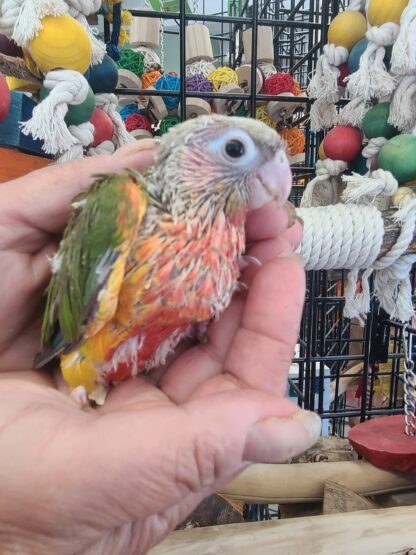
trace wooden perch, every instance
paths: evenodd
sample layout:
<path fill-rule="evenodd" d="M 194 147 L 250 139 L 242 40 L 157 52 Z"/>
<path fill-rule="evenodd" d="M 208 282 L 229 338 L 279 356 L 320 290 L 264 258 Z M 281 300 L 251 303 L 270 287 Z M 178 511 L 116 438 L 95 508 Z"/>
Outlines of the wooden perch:
<path fill-rule="evenodd" d="M 152 550 L 149 555 L 267 555 L 277 553 L 281 555 L 353 555 L 410 555 L 416 547 L 416 506 L 374 510 L 284 520 L 228 525 L 174 532 L 161 544 Z"/>
<path fill-rule="evenodd" d="M 396 491 L 405 491 L 416 487 L 416 473 L 397 473 L 381 470 L 364 461 L 347 461 L 345 462 L 324 462 L 297 464 L 257 464 L 250 467 L 223 489 L 222 493 L 230 498 L 243 500 L 247 503 L 282 504 L 297 503 L 309 503 L 322 502 L 324 495 L 324 487 L 327 480 L 339 481 L 359 494 L 367 496 Z"/>
<path fill-rule="evenodd" d="M 0 53 L 0 73 L 6 76 L 14 77 L 20 79 L 31 82 L 40 86 L 41 81 L 34 76 L 27 68 L 23 59 L 21 58 L 13 57 Z"/>

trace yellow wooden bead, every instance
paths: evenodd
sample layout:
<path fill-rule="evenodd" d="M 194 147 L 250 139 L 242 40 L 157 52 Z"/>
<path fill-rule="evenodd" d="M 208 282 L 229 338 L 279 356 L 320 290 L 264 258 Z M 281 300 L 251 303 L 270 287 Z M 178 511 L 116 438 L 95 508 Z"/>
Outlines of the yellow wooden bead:
<path fill-rule="evenodd" d="M 350 51 L 360 40 L 364 38 L 367 30 L 367 21 L 363 14 L 357 11 L 345 11 L 336 16 L 330 25 L 328 31 L 328 43 L 343 47 Z"/>
<path fill-rule="evenodd" d="M 320 160 L 324 160 L 328 158 L 327 157 L 324 150 L 324 142 L 322 141 L 319 147 L 318 155 Z"/>
<path fill-rule="evenodd" d="M 90 38 L 84 28 L 73 18 L 68 15 L 63 15 L 58 17 L 48 16 L 42 19 L 43 28 L 35 38 L 30 42 L 29 49 L 31 56 L 41 71 L 45 73 L 56 68 L 69 69 L 85 73 L 91 62 L 92 47 Z"/>
<path fill-rule="evenodd" d="M 408 3 L 408 0 L 371 0 L 367 11 L 368 21 L 371 26 L 379 26 L 385 23 L 390 22 L 400 24 L 401 15 Z"/>
<path fill-rule="evenodd" d="M 23 49 L 23 58 L 26 66 L 29 71 L 36 77 L 42 80 L 42 76 L 37 66 L 31 57 L 30 53 L 27 49 Z"/>

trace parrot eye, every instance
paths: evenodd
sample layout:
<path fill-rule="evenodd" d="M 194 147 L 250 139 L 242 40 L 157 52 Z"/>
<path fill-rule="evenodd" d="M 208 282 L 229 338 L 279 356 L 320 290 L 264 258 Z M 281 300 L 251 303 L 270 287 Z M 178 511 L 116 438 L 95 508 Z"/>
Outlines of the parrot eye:
<path fill-rule="evenodd" d="M 246 151 L 245 146 L 243 142 L 237 139 L 232 139 L 227 142 L 225 146 L 225 152 L 230 158 L 235 159 L 241 158 L 245 153 Z"/>

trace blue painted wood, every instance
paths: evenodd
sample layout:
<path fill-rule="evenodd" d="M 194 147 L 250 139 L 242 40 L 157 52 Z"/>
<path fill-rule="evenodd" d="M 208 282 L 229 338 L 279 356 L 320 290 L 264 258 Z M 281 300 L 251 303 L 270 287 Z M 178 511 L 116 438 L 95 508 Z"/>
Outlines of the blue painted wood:
<path fill-rule="evenodd" d="M 24 122 L 31 118 L 32 113 L 36 103 L 30 97 L 23 93 L 16 91 L 11 91 L 11 106 L 8 115 L 0 124 L 0 146 L 18 149 L 23 152 L 45 156 L 45 154 L 42 150 L 43 141 L 35 140 L 30 136 L 26 136 L 21 133 L 19 122 Z"/>

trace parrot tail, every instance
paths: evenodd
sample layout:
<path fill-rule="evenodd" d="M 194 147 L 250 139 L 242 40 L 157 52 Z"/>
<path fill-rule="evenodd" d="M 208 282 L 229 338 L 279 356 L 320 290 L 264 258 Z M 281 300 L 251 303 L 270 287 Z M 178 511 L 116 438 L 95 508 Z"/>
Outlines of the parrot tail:
<path fill-rule="evenodd" d="M 43 351 L 35 355 L 33 366 L 33 369 L 39 369 L 45 366 L 65 350 L 68 345 L 64 339 L 61 334 L 57 334 L 54 339 L 51 346 Z"/>

